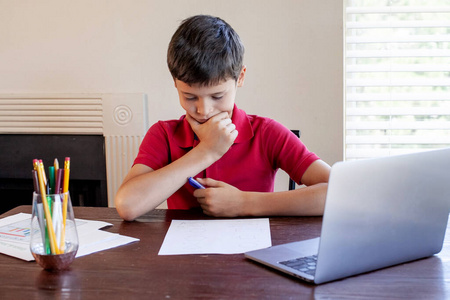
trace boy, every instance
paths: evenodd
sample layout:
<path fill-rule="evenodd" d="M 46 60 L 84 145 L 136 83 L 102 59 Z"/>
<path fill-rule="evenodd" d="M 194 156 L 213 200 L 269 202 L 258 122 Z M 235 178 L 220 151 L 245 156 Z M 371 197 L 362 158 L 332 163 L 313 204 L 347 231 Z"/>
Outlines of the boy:
<path fill-rule="evenodd" d="M 304 146 L 300 140 L 285 127 L 271 119 L 247 114 L 235 105 L 236 90 L 243 85 L 246 69 L 243 63 L 244 48 L 237 33 L 225 21 L 211 16 L 199 15 L 184 20 L 171 39 L 168 50 L 168 65 L 178 92 L 180 104 L 187 113 L 178 120 L 160 121 L 151 127 L 143 140 L 133 166 L 125 178 L 116 195 L 115 204 L 118 212 L 123 219 L 132 220 L 153 209 L 167 199 L 168 209 L 187 209 L 200 206 L 206 214 L 219 217 L 285 215 L 321 215 L 323 211 L 330 167 Z M 273 192 L 275 174 L 278 168 L 285 170 L 296 182 L 306 184 L 305 188 L 283 192 Z M 193 176 L 207 189 L 195 189 L 187 183 L 187 178 Z"/>

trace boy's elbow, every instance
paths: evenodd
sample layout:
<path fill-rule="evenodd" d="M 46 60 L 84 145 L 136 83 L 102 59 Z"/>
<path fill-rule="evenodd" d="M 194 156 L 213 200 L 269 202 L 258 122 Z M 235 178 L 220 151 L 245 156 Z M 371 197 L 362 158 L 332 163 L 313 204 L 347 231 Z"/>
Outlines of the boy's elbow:
<path fill-rule="evenodd" d="M 116 209 L 119 215 L 123 220 L 128 221 L 133 221 L 137 218 L 136 217 L 131 208 L 126 202 L 124 198 L 122 197 L 121 197 L 120 193 L 117 193 L 117 194 L 114 201 Z"/>
<path fill-rule="evenodd" d="M 125 221 L 130 221 L 130 222 L 135 220 L 136 218 L 137 217 L 133 214 L 125 210 L 121 209 L 117 209 L 118 212 L 120 217 Z"/>

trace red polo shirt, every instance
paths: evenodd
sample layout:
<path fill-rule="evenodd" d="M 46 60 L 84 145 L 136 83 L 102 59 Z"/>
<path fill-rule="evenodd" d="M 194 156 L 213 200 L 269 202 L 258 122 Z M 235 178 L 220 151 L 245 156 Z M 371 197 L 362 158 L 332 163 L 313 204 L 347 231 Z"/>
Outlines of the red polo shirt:
<path fill-rule="evenodd" d="M 193 177 L 210 178 L 228 183 L 243 191 L 273 192 L 275 175 L 278 168 L 285 170 L 293 180 L 299 183 L 306 169 L 319 157 L 308 150 L 304 144 L 288 129 L 279 123 L 271 119 L 254 115 L 249 115 L 235 106 L 233 112 L 232 121 L 237 127 L 238 135 L 234 143 L 225 155 L 205 170 Z M 183 115 L 179 120 L 159 121 L 150 128 L 142 142 L 134 164 L 143 164 L 155 170 L 163 167 L 179 158 L 200 143 Z M 196 198 L 192 195 L 194 188 L 187 183 L 167 199 L 168 209 L 187 209 L 199 206 Z"/>

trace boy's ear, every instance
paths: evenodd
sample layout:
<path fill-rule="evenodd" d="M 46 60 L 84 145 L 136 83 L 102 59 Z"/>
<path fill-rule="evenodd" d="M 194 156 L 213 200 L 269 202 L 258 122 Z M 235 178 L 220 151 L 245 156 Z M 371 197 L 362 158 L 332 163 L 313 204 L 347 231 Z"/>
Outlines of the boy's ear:
<path fill-rule="evenodd" d="M 242 68 L 241 72 L 237 81 L 237 85 L 238 87 L 242 87 L 244 83 L 244 80 L 246 71 L 246 67 L 245 64 Z"/>

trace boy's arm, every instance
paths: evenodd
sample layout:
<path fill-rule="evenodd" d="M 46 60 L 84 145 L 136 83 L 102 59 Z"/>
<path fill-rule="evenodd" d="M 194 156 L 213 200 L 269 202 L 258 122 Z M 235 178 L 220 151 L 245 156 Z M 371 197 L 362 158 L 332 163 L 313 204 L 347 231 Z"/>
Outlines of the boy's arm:
<path fill-rule="evenodd" d="M 204 153 L 200 148 L 189 152 L 184 156 L 172 163 L 156 171 L 147 166 L 140 164 L 135 164 L 125 178 L 116 195 L 115 202 L 116 209 L 121 217 L 125 220 L 130 221 L 155 208 L 179 189 L 183 185 L 186 183 L 187 178 L 193 174 L 197 174 L 207 167 L 208 162 L 212 161 L 209 157 L 207 153 Z"/>
<path fill-rule="evenodd" d="M 204 124 L 201 125 L 203 129 L 202 138 L 199 144 L 182 157 L 160 169 L 154 170 L 147 166 L 140 164 L 134 165 L 124 180 L 116 195 L 115 202 L 116 209 L 121 217 L 126 220 L 133 220 L 143 214 L 155 208 L 168 198 L 186 183 L 187 178 L 199 173 L 208 167 L 220 158 L 231 146 L 237 136 L 237 132 L 231 122 L 226 113 L 222 113 L 213 117 Z"/>
<path fill-rule="evenodd" d="M 268 193 L 254 192 L 244 192 L 239 190 L 228 184 L 210 179 L 199 179 L 199 182 L 213 188 L 201 190 L 196 190 L 194 193 L 206 214 L 225 217 L 246 216 L 279 216 L 283 215 L 294 216 L 315 216 L 323 214 L 330 170 L 330 166 L 321 160 L 317 160 L 308 168 L 302 178 L 302 181 L 307 187 L 289 191 Z"/>

